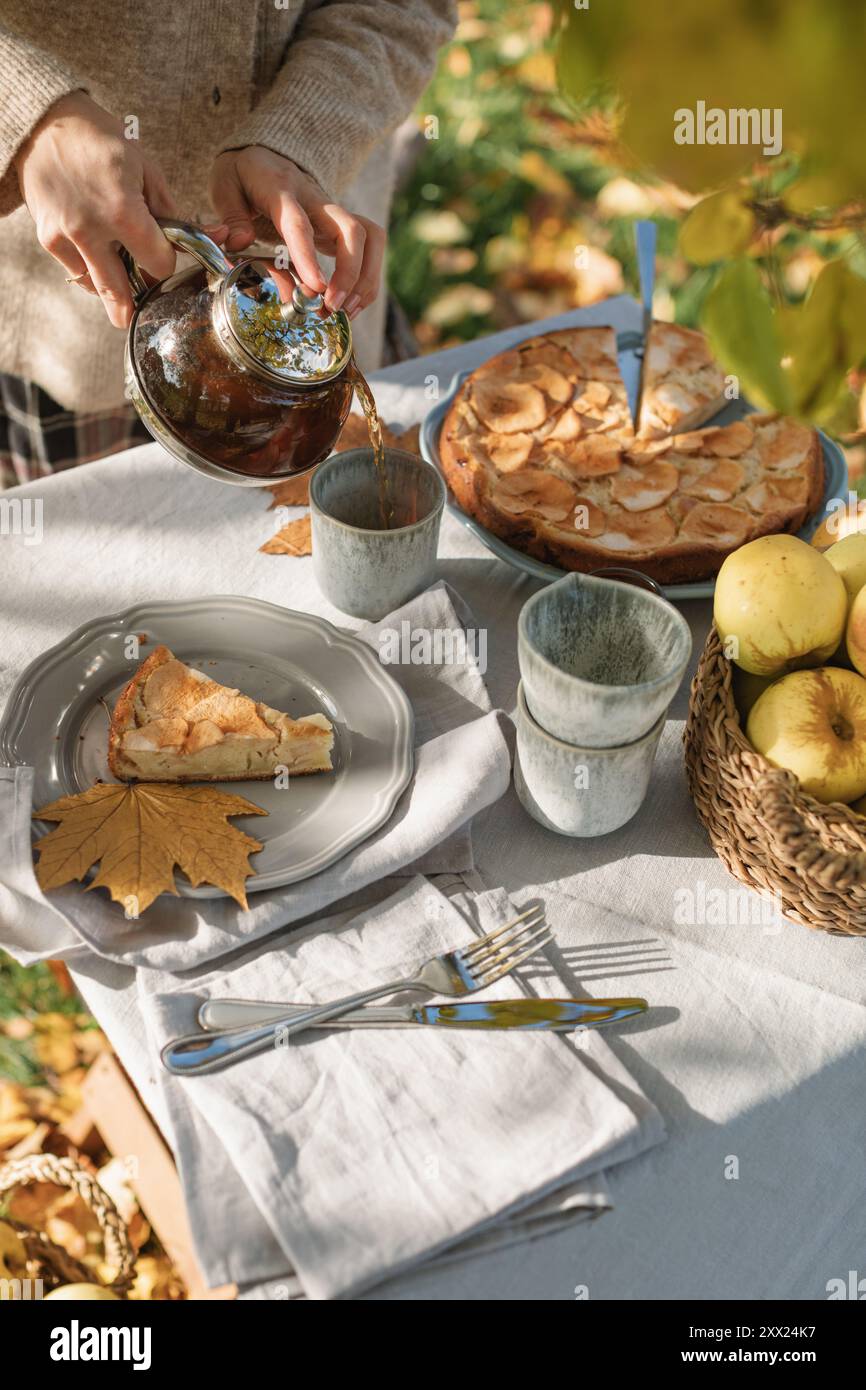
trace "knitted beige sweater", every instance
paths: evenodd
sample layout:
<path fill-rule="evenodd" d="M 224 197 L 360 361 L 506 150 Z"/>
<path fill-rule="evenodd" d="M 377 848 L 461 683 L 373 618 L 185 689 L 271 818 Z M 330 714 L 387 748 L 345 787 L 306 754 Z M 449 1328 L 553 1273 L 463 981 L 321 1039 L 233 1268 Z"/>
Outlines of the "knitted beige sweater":
<path fill-rule="evenodd" d="M 206 199 L 212 159 L 221 151 L 258 143 L 284 155 L 312 174 L 329 193 L 340 197 L 361 168 L 376 170 L 376 144 L 408 114 L 431 74 L 438 46 L 448 38 L 454 23 L 455 0 L 80 0 L 0 0 L 0 370 L 34 380 L 69 410 L 88 411 L 121 403 L 123 333 L 111 327 L 97 299 L 65 284 L 64 270 L 38 245 L 30 213 L 22 204 L 13 158 L 35 124 L 63 94 L 81 88 L 117 117 L 137 116 L 143 149 L 161 165 L 181 215 L 194 223 L 214 219 Z"/>

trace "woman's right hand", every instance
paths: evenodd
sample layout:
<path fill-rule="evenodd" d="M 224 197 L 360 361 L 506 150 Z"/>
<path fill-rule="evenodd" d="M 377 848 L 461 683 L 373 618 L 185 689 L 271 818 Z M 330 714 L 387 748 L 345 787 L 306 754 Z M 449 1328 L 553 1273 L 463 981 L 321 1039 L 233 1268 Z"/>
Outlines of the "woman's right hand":
<path fill-rule="evenodd" d="M 124 138 L 122 123 L 79 90 L 60 99 L 39 122 L 15 158 L 21 194 L 35 222 L 38 241 L 73 277 L 88 276 L 80 283 L 99 295 L 112 325 L 127 328 L 133 313 L 132 294 L 117 247 L 124 246 L 144 270 L 160 280 L 174 271 L 175 253 L 154 218 L 173 215 L 175 208 L 161 171 L 142 154 L 137 140 Z"/>

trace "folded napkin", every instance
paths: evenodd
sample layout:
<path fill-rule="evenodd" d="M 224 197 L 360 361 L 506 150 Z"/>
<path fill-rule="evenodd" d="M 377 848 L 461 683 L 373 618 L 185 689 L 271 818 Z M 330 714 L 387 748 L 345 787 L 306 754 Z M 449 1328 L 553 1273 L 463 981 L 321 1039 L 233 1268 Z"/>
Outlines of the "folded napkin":
<path fill-rule="evenodd" d="M 212 1282 L 250 1282 L 276 1276 L 280 1257 L 295 1273 L 306 1296 L 317 1299 L 352 1296 L 430 1257 L 464 1255 L 545 1231 L 607 1205 L 600 1170 L 644 1150 L 665 1135 L 660 1118 L 596 1032 L 571 1035 L 461 1032 L 421 1029 L 312 1032 L 221 1073 L 180 1080 L 160 1069 L 175 1151 L 202 1266 Z M 205 997 L 228 996 L 299 1001 L 325 1000 L 412 971 L 431 954 L 462 944 L 516 915 L 504 891 L 451 900 L 418 876 L 388 900 L 327 931 L 319 921 L 292 937 L 290 946 L 258 953 L 230 974 L 222 970 L 186 983 L 140 971 L 139 996 L 152 1048 L 194 1028 L 197 1007 Z M 544 960 L 534 989 L 531 968 L 486 990 L 485 998 L 566 991 Z M 253 1206 L 267 1229 L 263 1242 Z M 220 1149 L 232 1167 L 227 1178 Z"/>
<path fill-rule="evenodd" d="M 3 946 L 22 963 L 65 955 L 83 942 L 100 955 L 118 963 L 180 972 L 213 960 L 294 922 L 300 922 L 365 886 L 396 873 L 458 871 L 472 866 L 470 823 L 474 814 L 499 798 L 509 785 L 510 759 L 505 717 L 492 711 L 472 645 L 467 643 L 466 660 L 437 664 L 389 663 L 388 669 L 409 695 L 415 714 L 415 775 L 385 826 L 338 862 L 303 882 L 263 892 L 249 892 L 246 913 L 229 898 L 200 899 L 162 895 L 138 921 L 128 921 L 103 889 L 87 893 L 77 884 L 54 891 L 46 899 L 33 874 L 30 825 L 32 769 L 0 769 L 0 918 Z M 475 626 L 470 612 L 450 587 L 440 582 L 376 625 L 361 630 L 357 635 L 388 657 L 407 655 L 382 645 L 385 633 L 466 629 Z"/>

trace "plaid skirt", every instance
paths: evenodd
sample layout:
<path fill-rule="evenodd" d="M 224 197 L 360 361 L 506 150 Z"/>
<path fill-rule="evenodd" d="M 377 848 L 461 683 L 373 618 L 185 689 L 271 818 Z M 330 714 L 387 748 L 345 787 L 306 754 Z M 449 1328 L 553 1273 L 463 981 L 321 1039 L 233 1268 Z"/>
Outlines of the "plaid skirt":
<path fill-rule="evenodd" d="M 12 487 L 82 463 L 97 460 L 118 451 L 149 441 L 151 437 L 130 404 L 98 412 L 76 413 L 65 410 L 37 385 L 12 375 L 0 373 L 0 489 Z"/>

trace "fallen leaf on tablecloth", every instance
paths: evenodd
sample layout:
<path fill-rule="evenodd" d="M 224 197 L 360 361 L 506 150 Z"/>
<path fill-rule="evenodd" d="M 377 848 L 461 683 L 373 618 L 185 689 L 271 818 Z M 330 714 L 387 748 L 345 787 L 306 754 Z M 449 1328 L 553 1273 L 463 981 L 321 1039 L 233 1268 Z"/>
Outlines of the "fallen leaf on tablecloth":
<path fill-rule="evenodd" d="M 360 414 L 352 412 L 347 418 L 333 452 L 338 453 L 352 449 L 369 447 L 369 433 L 365 418 Z M 398 434 L 383 421 L 381 425 L 384 447 L 398 449 L 411 453 L 417 453 L 419 446 L 420 426 L 415 424 Z"/>
<path fill-rule="evenodd" d="M 270 505 L 271 510 L 280 506 L 292 507 L 297 506 L 307 506 L 309 502 L 309 485 L 314 469 L 308 473 L 286 479 L 280 483 L 271 486 L 267 489 L 273 494 L 273 499 Z"/>
<path fill-rule="evenodd" d="M 309 513 L 290 522 L 260 547 L 261 553 L 298 556 L 310 555 L 312 551 L 311 528 L 311 519 Z"/>
<path fill-rule="evenodd" d="M 392 435 L 390 440 L 386 441 L 386 446 L 395 448 L 414 455 L 420 454 L 420 424 L 414 424 L 398 435 Z"/>
<path fill-rule="evenodd" d="M 309 485 L 315 469 L 307 473 L 270 485 L 267 489 L 272 495 L 271 510 L 281 506 L 306 506 L 309 502 Z M 332 453 L 337 453 L 370 445 L 366 422 L 363 416 L 353 412 L 347 418 Z M 416 424 L 397 435 L 384 423 L 382 427 L 384 445 L 388 448 L 395 448 L 414 454 L 419 453 L 420 426 Z"/>
<path fill-rule="evenodd" d="M 100 869 L 87 888 L 107 887 L 113 900 L 123 905 L 130 919 L 139 916 L 162 891 L 177 894 L 174 876 L 175 865 L 185 873 L 194 887 L 206 882 L 222 889 L 247 909 L 244 880 L 253 873 L 248 856 L 263 847 L 259 842 L 227 822 L 231 816 L 268 814 L 244 798 L 210 787 L 152 783 L 123 785 L 97 783 L 84 792 L 57 800 L 34 813 L 36 819 L 59 822 L 37 845 L 36 875 L 43 892 L 84 877 L 98 860 Z"/>
<path fill-rule="evenodd" d="M 357 448 L 369 447 L 369 432 L 365 417 L 357 411 L 351 411 L 344 422 L 332 453 L 338 453 Z"/>

